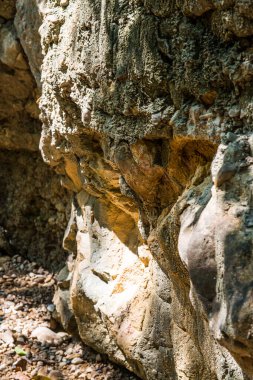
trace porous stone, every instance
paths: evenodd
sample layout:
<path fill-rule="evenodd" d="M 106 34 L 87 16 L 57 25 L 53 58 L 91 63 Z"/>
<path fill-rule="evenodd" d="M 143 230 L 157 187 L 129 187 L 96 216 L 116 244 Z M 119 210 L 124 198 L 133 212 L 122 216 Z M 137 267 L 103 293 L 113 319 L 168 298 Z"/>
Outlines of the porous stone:
<path fill-rule="evenodd" d="M 243 374 L 228 352 L 213 339 L 208 322 L 213 326 L 214 315 L 221 306 L 217 290 L 223 283 L 219 261 L 225 254 L 225 249 L 216 247 L 216 232 L 219 221 L 213 213 L 217 209 L 216 198 L 229 187 L 234 188 L 237 179 L 246 168 L 247 140 L 240 137 L 252 117 L 249 107 L 250 93 L 247 83 L 251 77 L 248 61 L 251 53 L 246 41 L 241 55 L 237 54 L 237 37 L 252 35 L 251 22 L 245 16 L 242 3 L 232 2 L 225 6 L 213 1 L 182 1 L 166 4 L 145 1 L 143 5 L 131 1 L 128 8 L 117 9 L 103 2 L 91 7 L 89 2 L 78 1 L 63 13 L 48 2 L 48 14 L 54 14 L 54 20 L 45 15 L 41 28 L 43 58 L 42 73 L 53 81 L 43 80 L 40 106 L 43 125 L 41 148 L 44 159 L 55 167 L 64 161 L 65 174 L 64 185 L 75 192 L 70 223 L 65 233 L 64 244 L 74 256 L 75 264 L 68 268 L 70 281 L 59 283 L 57 306 L 61 320 L 65 320 L 63 310 L 71 310 L 76 320 L 81 337 L 87 343 L 147 379 L 160 378 L 243 378 Z M 210 166 L 223 134 L 232 133 L 237 125 L 237 133 L 228 145 L 221 145 L 212 167 L 215 188 L 211 191 Z M 227 327 L 227 338 L 217 340 L 230 351 L 245 371 L 251 373 L 250 365 L 239 358 L 229 343 L 232 338 Z M 224 201 L 220 201 L 226 211 L 230 206 Z M 247 214 L 246 223 L 251 226 L 251 216 Z M 230 368 L 224 375 L 223 367 Z M 68 298 L 59 296 L 65 292 Z"/>
<path fill-rule="evenodd" d="M 38 98 L 42 128 L 40 147 L 44 161 L 52 166 L 72 195 L 72 210 L 64 238 L 64 246 L 69 252 L 69 259 L 58 276 L 58 288 L 55 295 L 56 317 L 68 331 L 78 329 L 81 339 L 95 349 L 134 372 L 143 379 L 178 379 L 243 380 L 253 376 L 252 357 L 252 246 L 253 242 L 252 187 L 252 81 L 253 75 L 251 39 L 253 33 L 252 12 L 248 1 L 184 0 L 166 2 L 149 0 L 116 2 L 80 0 L 70 2 L 29 0 L 17 2 L 16 29 L 40 92 Z M 15 103 L 18 115 L 36 116 L 31 90 L 36 88 L 29 70 L 17 68 L 15 31 L 5 24 L 2 34 L 7 47 L 2 50 L 4 89 L 11 99 L 16 94 L 7 88 L 10 81 L 15 79 L 19 101 Z M 3 140 L 6 148 L 15 143 L 34 151 L 39 133 L 34 137 L 34 129 L 20 139 L 13 128 Z M 64 208 L 59 199 L 55 204 L 57 215 L 46 215 L 47 225 L 51 228 L 61 220 L 58 213 L 63 213 Z M 4 100 L 0 101 L 6 120 L 12 115 Z M 31 18 L 35 30 L 26 27 Z"/>

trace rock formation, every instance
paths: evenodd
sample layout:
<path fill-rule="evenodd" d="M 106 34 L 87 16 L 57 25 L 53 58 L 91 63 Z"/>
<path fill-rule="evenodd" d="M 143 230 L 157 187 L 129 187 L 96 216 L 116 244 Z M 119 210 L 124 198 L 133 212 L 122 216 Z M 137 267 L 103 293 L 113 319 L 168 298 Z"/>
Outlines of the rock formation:
<path fill-rule="evenodd" d="M 24 126 L 25 117 L 34 118 L 34 98 L 35 84 L 30 73 L 25 71 L 24 51 L 37 84 L 42 129 L 40 147 L 44 161 L 53 167 L 63 186 L 72 193 L 72 209 L 64 240 L 64 247 L 71 254 L 59 274 L 55 300 L 58 317 L 68 332 L 77 329 L 83 341 L 134 372 L 143 379 L 240 380 L 253 378 L 253 313 L 252 309 L 253 241 L 253 162 L 252 93 L 253 59 L 252 51 L 253 13 L 251 0 L 179 0 L 175 1 L 149 0 L 111 1 L 69 0 L 18 0 L 14 28 L 4 13 L 13 2 L 3 0 L 3 23 L 1 31 L 1 70 L 16 80 L 15 76 L 26 73 L 31 90 L 13 102 Z M 29 150 L 36 145 L 38 128 L 24 133 L 17 118 L 7 114 L 18 132 L 17 144 L 22 148 L 24 134 L 29 133 Z M 14 54 L 10 35 L 17 32 L 22 45 Z M 6 133 L 4 149 L 12 149 L 13 138 Z M 10 109 L 4 102 L 0 112 Z"/>
<path fill-rule="evenodd" d="M 43 163 L 39 149 L 39 143 L 41 127 L 37 102 L 39 98 L 39 90 L 31 73 L 29 65 L 17 35 L 17 30 L 14 25 L 15 7 L 15 1 L 5 1 L 0 2 L 0 163 L 0 251 L 12 253 L 16 251 L 50 267 L 59 268 L 64 260 L 65 255 L 61 245 L 68 213 L 68 194 L 60 185 L 60 180 L 54 174 L 53 170 Z M 27 34 L 30 29 L 26 25 Z M 31 29 L 30 34 L 35 33 Z"/>

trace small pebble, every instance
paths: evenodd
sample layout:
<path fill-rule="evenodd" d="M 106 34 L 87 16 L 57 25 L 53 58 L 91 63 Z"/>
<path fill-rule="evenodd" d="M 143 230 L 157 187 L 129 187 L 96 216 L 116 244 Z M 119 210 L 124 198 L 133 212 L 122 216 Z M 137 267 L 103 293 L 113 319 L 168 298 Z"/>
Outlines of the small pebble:
<path fill-rule="evenodd" d="M 17 345 L 18 344 L 21 344 L 25 342 L 25 338 L 23 336 L 19 336 L 16 340 Z"/>
<path fill-rule="evenodd" d="M 47 310 L 51 313 L 55 310 L 55 305 L 54 304 L 50 304 L 47 306 Z"/>
<path fill-rule="evenodd" d="M 67 7 L 69 4 L 69 0 L 61 0 L 60 2 L 60 6 L 65 7 Z"/>
<path fill-rule="evenodd" d="M 84 361 L 80 358 L 76 357 L 77 358 L 73 358 L 71 361 L 71 363 L 77 365 L 78 364 L 82 364 L 83 362 Z"/>

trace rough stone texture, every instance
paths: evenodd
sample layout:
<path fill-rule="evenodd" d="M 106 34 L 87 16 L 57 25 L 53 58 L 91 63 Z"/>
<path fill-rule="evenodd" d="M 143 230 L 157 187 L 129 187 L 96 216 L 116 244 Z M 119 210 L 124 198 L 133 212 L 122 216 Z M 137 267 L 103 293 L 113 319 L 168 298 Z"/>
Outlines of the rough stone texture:
<path fill-rule="evenodd" d="M 44 164 L 39 151 L 39 143 L 41 128 L 41 124 L 38 118 L 39 112 L 36 101 L 39 97 L 39 93 L 22 48 L 14 24 L 15 2 L 9 1 L 1 1 L 0 6 L 0 71 L 0 204 L 0 226 L 1 236 L 0 251 L 11 253 L 17 252 L 50 267 L 59 268 L 65 260 L 66 256 L 61 246 L 65 226 L 68 215 L 68 193 L 61 188 L 59 179 L 54 175 L 53 170 Z"/>
<path fill-rule="evenodd" d="M 7 20 L 11 19 L 14 17 L 15 13 L 15 5 L 16 1 L 14 0 L 1 0 L 0 15 L 3 18 Z"/>
<path fill-rule="evenodd" d="M 16 4 L 17 11 L 15 19 L 15 25 L 18 35 L 29 61 L 29 65 L 33 75 L 39 88 L 40 88 L 40 75 L 42 60 L 42 55 L 41 51 L 40 42 L 39 28 L 41 24 L 42 20 L 40 12 L 40 8 L 43 4 L 43 0 L 18 0 Z"/>
<path fill-rule="evenodd" d="M 74 331 L 76 321 L 81 338 L 88 344 L 133 371 L 143 379 L 240 380 L 253 378 L 252 305 L 252 225 L 252 165 L 253 159 L 252 118 L 252 88 L 253 62 L 252 52 L 253 18 L 251 2 L 238 0 L 191 0 L 164 1 L 145 0 L 95 1 L 85 0 L 39 1 L 31 0 L 28 7 L 25 1 L 20 1 L 16 21 L 22 44 L 34 73 L 40 68 L 37 52 L 42 52 L 41 76 L 34 74 L 42 92 L 39 102 L 43 127 L 40 143 L 43 159 L 55 168 L 64 186 L 73 192 L 72 212 L 64 239 L 64 246 L 71 253 L 66 266 L 59 274 L 58 290 L 55 296 L 57 316 L 67 330 Z M 39 29 L 41 40 L 26 27 L 32 13 L 35 25 L 41 22 Z"/>
<path fill-rule="evenodd" d="M 66 219 L 68 215 L 67 197 L 60 185 L 59 181 L 45 165 L 41 159 L 38 152 L 31 153 L 24 150 L 14 151 L 0 150 L 0 160 L 1 164 L 0 175 L 0 224 L 6 232 L 13 252 L 17 252 L 51 268 L 58 268 L 63 265 L 67 255 L 63 251 L 61 242 L 64 234 L 63 226 L 66 226 Z"/>

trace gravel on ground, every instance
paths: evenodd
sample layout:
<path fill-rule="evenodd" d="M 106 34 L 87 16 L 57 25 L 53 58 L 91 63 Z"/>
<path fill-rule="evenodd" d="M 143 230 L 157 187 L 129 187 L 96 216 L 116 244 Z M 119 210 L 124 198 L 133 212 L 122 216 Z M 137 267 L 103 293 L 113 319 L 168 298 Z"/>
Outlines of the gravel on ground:
<path fill-rule="evenodd" d="M 116 365 L 109 362 L 107 358 L 95 352 L 81 342 L 79 338 L 64 334 L 62 329 L 52 317 L 54 307 L 52 301 L 56 280 L 54 274 L 32 262 L 26 260 L 20 256 L 16 255 L 12 257 L 6 256 L 0 256 L 0 380 L 7 380 L 93 380 L 137 380 L 136 376 Z"/>

